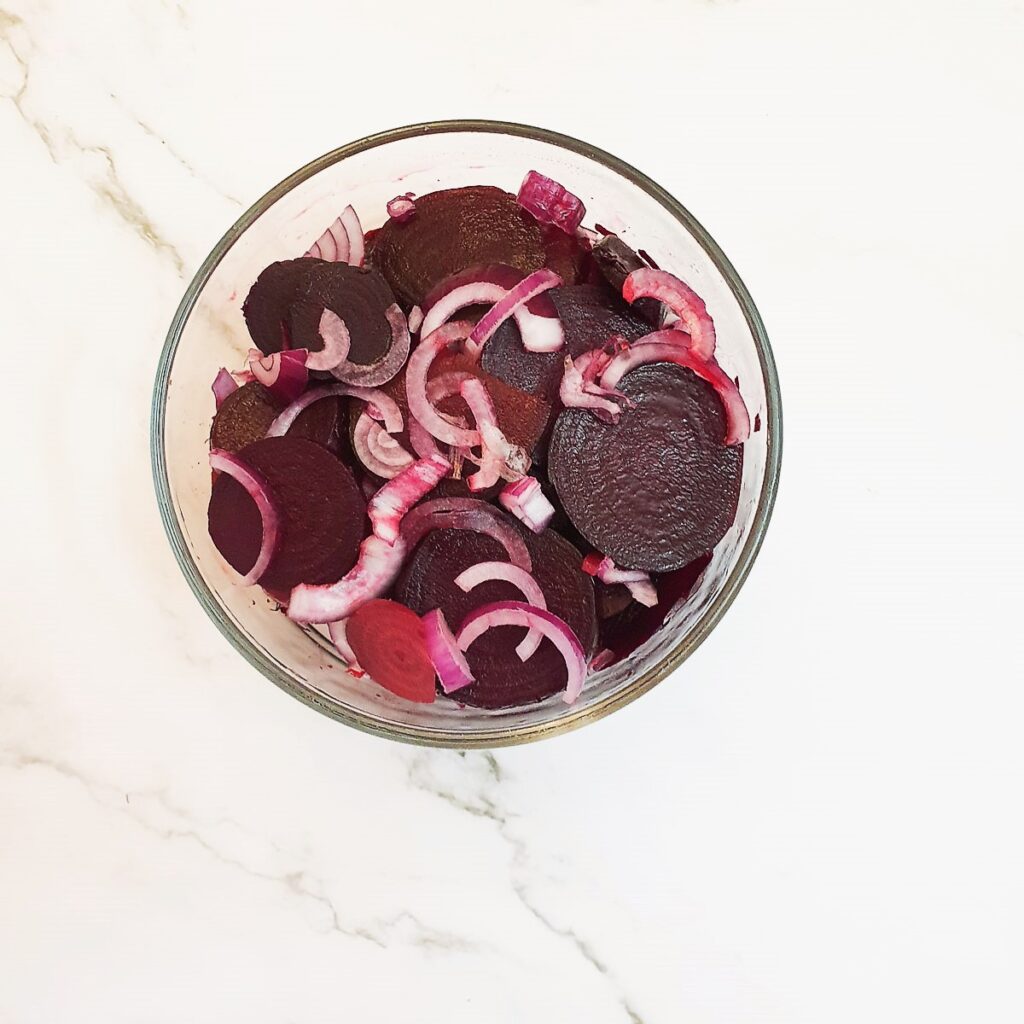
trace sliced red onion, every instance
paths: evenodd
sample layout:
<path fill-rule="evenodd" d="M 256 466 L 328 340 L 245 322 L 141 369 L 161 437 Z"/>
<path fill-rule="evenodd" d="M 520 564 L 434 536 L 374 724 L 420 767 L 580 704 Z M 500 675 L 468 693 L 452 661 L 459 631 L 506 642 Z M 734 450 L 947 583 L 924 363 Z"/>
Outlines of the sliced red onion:
<path fill-rule="evenodd" d="M 444 693 L 450 694 L 470 684 L 475 680 L 464 654 L 459 648 L 443 614 L 440 609 L 434 609 L 422 617 L 427 652 L 434 667 Z"/>
<path fill-rule="evenodd" d="M 249 366 L 256 380 L 270 391 L 275 398 L 286 404 L 292 402 L 304 391 L 308 382 L 307 357 L 309 352 L 305 349 L 296 349 L 277 352 L 267 356 L 257 349 L 251 349 L 249 355 Z"/>
<path fill-rule="evenodd" d="M 564 371 L 559 390 L 559 398 L 565 408 L 582 408 L 594 410 L 601 418 L 613 423 L 617 423 L 621 414 L 620 405 L 610 397 L 619 394 L 612 389 L 605 390 L 599 387 L 595 390 L 593 385 L 586 381 L 583 370 L 588 368 L 592 364 L 585 359 L 592 353 L 586 353 L 575 361 L 569 355 L 564 358 Z"/>
<path fill-rule="evenodd" d="M 478 637 L 491 628 L 506 625 L 521 626 L 537 630 L 554 643 L 565 660 L 568 674 L 568 681 L 563 700 L 566 704 L 573 704 L 582 691 L 587 671 L 586 657 L 583 648 L 571 627 L 560 618 L 549 611 L 522 602 L 506 601 L 485 605 L 469 614 L 461 626 L 456 636 L 459 648 L 465 652 Z"/>
<path fill-rule="evenodd" d="M 482 457 L 480 470 L 467 480 L 469 488 L 474 491 L 481 490 L 494 485 L 501 477 L 501 468 L 506 466 L 511 473 L 522 476 L 530 466 L 530 459 L 524 449 L 509 442 L 498 426 L 494 406 L 486 387 L 478 378 L 470 377 L 460 385 L 460 393 L 473 415 L 482 440 Z"/>
<path fill-rule="evenodd" d="M 608 667 L 617 662 L 617 656 L 614 651 L 608 648 L 603 648 L 590 660 L 589 667 L 591 671 L 596 672 Z"/>
<path fill-rule="evenodd" d="M 275 554 L 281 538 L 281 517 L 271 489 L 265 478 L 236 455 L 220 449 L 213 449 L 210 453 L 210 465 L 214 471 L 226 474 L 238 482 L 252 498 L 260 513 L 262 524 L 262 537 L 260 550 L 252 567 L 240 580 L 242 585 L 249 585 L 258 582 L 266 570 Z"/>
<path fill-rule="evenodd" d="M 489 561 L 475 564 L 461 573 L 454 581 L 456 586 L 468 593 L 481 583 L 495 580 L 507 582 L 518 588 L 523 594 L 526 602 L 532 606 L 547 610 L 546 600 L 542 589 L 533 576 L 509 562 Z M 524 639 L 516 646 L 516 652 L 521 661 L 525 662 L 535 653 L 544 635 L 535 629 L 531 628 Z"/>
<path fill-rule="evenodd" d="M 310 389 L 284 409 L 272 423 L 267 433 L 268 437 L 283 436 L 293 424 L 303 410 L 315 402 L 328 397 L 351 397 L 367 403 L 370 414 L 375 419 L 382 420 L 387 431 L 392 435 L 401 432 L 404 426 L 404 420 L 399 406 L 389 395 L 381 390 L 339 384 Z"/>
<path fill-rule="evenodd" d="M 554 515 L 555 509 L 543 492 L 539 481 L 535 477 L 525 476 L 518 480 L 508 483 L 498 495 L 499 503 L 527 526 L 533 533 L 541 533 L 547 527 Z"/>
<path fill-rule="evenodd" d="M 414 200 L 408 194 L 395 197 L 386 204 L 387 213 L 391 218 L 400 223 L 405 223 L 415 216 L 416 208 Z"/>
<path fill-rule="evenodd" d="M 332 642 L 340 655 L 346 663 L 350 670 L 361 671 L 355 654 L 347 640 L 346 627 L 346 620 L 342 619 L 328 624 L 328 631 Z"/>
<path fill-rule="evenodd" d="M 723 404 L 726 414 L 727 426 L 724 444 L 731 445 L 741 443 L 749 437 L 750 429 L 749 415 L 738 388 L 715 361 L 702 359 L 686 347 L 674 342 L 661 342 L 653 340 L 656 335 L 677 334 L 673 329 L 649 335 L 638 344 L 614 357 L 605 370 L 601 379 L 601 387 L 613 388 L 624 375 L 638 366 L 653 362 L 671 362 L 688 368 L 712 385 Z"/>
<path fill-rule="evenodd" d="M 237 386 L 241 387 L 246 384 L 254 382 L 256 378 L 248 368 L 238 371 L 232 371 L 230 375 L 235 382 Z"/>
<path fill-rule="evenodd" d="M 364 261 L 365 249 L 364 233 L 358 215 L 352 206 L 348 204 L 342 212 L 339 218 L 348 236 L 350 244 L 350 250 L 347 261 L 352 266 L 362 266 Z"/>
<path fill-rule="evenodd" d="M 412 506 L 432 490 L 451 468 L 447 460 L 435 456 L 428 459 L 416 461 L 405 468 L 379 490 L 369 503 L 367 510 L 374 534 L 389 544 L 398 540 L 402 519 Z"/>
<path fill-rule="evenodd" d="M 511 562 L 527 572 L 532 571 L 532 561 L 525 543 L 520 535 L 506 520 L 503 514 L 493 506 L 479 499 L 467 498 L 439 498 L 423 502 L 412 509 L 405 517 L 402 524 L 402 541 L 410 551 L 429 531 L 442 528 L 465 529 L 491 536 L 503 546 Z"/>
<path fill-rule="evenodd" d="M 409 354 L 411 339 L 407 321 L 399 306 L 394 302 L 385 312 L 392 334 L 391 345 L 381 359 L 371 364 L 358 364 L 346 359 L 330 369 L 331 374 L 338 379 L 351 384 L 368 387 L 380 385 L 392 379 L 403 367 Z M 327 346 L 328 333 L 348 336 L 348 330 L 343 320 L 330 310 L 325 309 L 321 319 L 320 332 Z"/>
<path fill-rule="evenodd" d="M 457 426 L 441 415 L 430 401 L 427 392 L 427 381 L 430 368 L 437 355 L 453 343 L 465 340 L 473 327 L 469 322 L 456 321 L 445 324 L 425 335 L 410 357 L 406 369 L 406 390 L 410 413 L 434 438 L 449 444 L 468 447 L 480 444 L 481 439 L 479 431 Z"/>
<path fill-rule="evenodd" d="M 444 457 L 436 441 L 423 427 L 415 417 L 410 416 L 408 431 L 410 443 L 418 459 L 429 459 L 433 457 L 443 458 Z"/>
<path fill-rule="evenodd" d="M 423 309 L 418 305 L 414 305 L 410 311 L 408 318 L 408 325 L 410 332 L 414 334 L 419 332 L 424 320 Z"/>
<path fill-rule="evenodd" d="M 585 557 L 582 564 L 583 571 L 609 585 L 622 584 L 626 586 L 634 600 L 647 607 L 655 607 L 658 602 L 658 594 L 647 572 L 636 570 L 627 570 L 618 568 L 612 559 L 596 552 Z"/>
<path fill-rule="evenodd" d="M 332 370 L 346 361 L 351 345 L 351 337 L 345 322 L 332 311 L 325 308 L 319 326 L 319 332 L 323 342 L 323 347 L 319 352 L 311 353 L 307 359 L 307 366 L 311 369 L 326 371 Z"/>
<path fill-rule="evenodd" d="M 469 338 L 470 345 L 479 348 L 489 339 L 501 324 L 534 297 L 562 284 L 561 279 L 558 274 L 548 268 L 541 268 L 527 276 L 510 290 L 487 311 L 473 329 Z M 534 349 L 534 351 L 554 351 L 550 348 Z M 527 341 L 524 336 L 524 348 Z"/>
<path fill-rule="evenodd" d="M 362 605 L 386 592 L 394 582 L 400 572 L 407 550 L 400 538 L 395 544 L 390 544 L 371 534 L 362 542 L 356 564 L 344 578 L 335 583 L 322 585 L 300 584 L 292 590 L 287 612 L 288 618 L 301 623 L 330 623 L 346 618 Z"/>
<path fill-rule="evenodd" d="M 422 334 L 426 336 L 447 322 L 458 312 L 464 308 L 475 305 L 491 305 L 501 300 L 509 290 L 491 282 L 480 281 L 461 285 L 448 293 L 427 308 L 422 325 Z"/>
<path fill-rule="evenodd" d="M 348 263 L 351 249 L 351 243 L 346 229 L 340 217 L 337 217 L 304 255 L 324 260 L 328 262 L 337 262 Z"/>
<path fill-rule="evenodd" d="M 684 329 L 690 336 L 689 344 L 695 354 L 704 359 L 712 359 L 716 346 L 716 335 L 713 321 L 707 311 L 704 301 L 684 282 L 676 276 L 661 270 L 642 268 L 629 274 L 623 284 L 622 294 L 626 301 L 631 303 L 640 298 L 651 298 L 663 303 L 679 318 L 678 326 L 673 326 L 673 330 Z"/>
<path fill-rule="evenodd" d="M 222 367 L 218 372 L 211 386 L 212 391 L 214 395 L 216 408 L 219 409 L 224 400 L 239 387 L 231 373 Z"/>
<path fill-rule="evenodd" d="M 518 307 L 513 314 L 518 326 L 524 349 L 533 352 L 551 352 L 559 350 L 564 344 L 565 339 L 563 327 L 554 305 L 545 293 L 541 293 L 531 303 Z M 543 299 L 550 303 L 551 313 L 537 314 L 532 307 L 540 304 Z"/>
<path fill-rule="evenodd" d="M 401 446 L 399 442 L 369 415 L 368 411 L 364 411 L 357 420 L 353 433 L 352 442 L 355 453 L 366 469 L 387 481 L 395 477 L 404 469 L 413 463 L 413 456 Z"/>
<path fill-rule="evenodd" d="M 568 234 L 573 235 L 579 227 L 586 212 L 583 202 L 557 182 L 534 170 L 530 170 L 523 180 L 516 201 L 540 223 L 555 225 Z"/>

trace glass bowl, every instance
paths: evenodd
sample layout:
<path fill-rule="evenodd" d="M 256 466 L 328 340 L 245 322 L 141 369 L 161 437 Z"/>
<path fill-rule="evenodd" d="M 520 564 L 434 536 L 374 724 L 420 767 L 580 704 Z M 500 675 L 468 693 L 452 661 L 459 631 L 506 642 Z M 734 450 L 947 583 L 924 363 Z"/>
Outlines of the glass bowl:
<path fill-rule="evenodd" d="M 750 570 L 768 525 L 778 483 L 781 451 L 781 410 L 778 380 L 766 332 L 750 295 L 724 254 L 691 214 L 660 186 L 618 158 L 571 137 L 519 124 L 469 120 L 426 123 L 390 130 L 341 147 L 314 160 L 269 191 L 230 228 L 200 267 L 173 317 L 157 371 L 152 409 L 151 456 L 159 508 L 174 554 L 195 595 L 226 638 L 268 679 L 310 706 L 350 726 L 389 738 L 427 745 L 464 748 L 522 743 L 557 734 L 601 718 L 635 699 L 669 675 L 701 644 L 726 611 Z M 588 226 L 598 221 L 635 247 L 642 246 L 660 266 L 682 275 L 704 299 L 716 323 L 720 361 L 729 374 L 738 378 L 756 430 L 746 443 L 738 518 L 689 598 L 672 611 L 660 631 L 629 658 L 590 677 L 577 704 L 566 706 L 559 695 L 529 706 L 491 711 L 463 708 L 446 699 L 424 706 L 403 702 L 365 679 L 353 679 L 318 630 L 293 625 L 257 587 L 240 588 L 208 537 L 206 513 L 211 481 L 207 452 L 213 401 L 210 384 L 219 366 L 241 367 L 250 344 L 239 307 L 257 273 L 270 262 L 302 253 L 347 202 L 355 206 L 367 231 L 383 222 L 386 202 L 396 195 L 474 184 L 496 185 L 515 192 L 528 169 L 535 169 L 561 182 L 586 202 Z"/>

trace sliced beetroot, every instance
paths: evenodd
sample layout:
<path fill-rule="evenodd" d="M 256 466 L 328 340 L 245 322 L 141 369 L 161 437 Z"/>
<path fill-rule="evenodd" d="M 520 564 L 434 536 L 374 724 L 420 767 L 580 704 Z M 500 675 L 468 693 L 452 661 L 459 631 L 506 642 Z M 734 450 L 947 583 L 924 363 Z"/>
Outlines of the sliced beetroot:
<path fill-rule="evenodd" d="M 402 224 L 390 218 L 376 233 L 368 256 L 369 262 L 379 269 L 405 308 L 422 303 L 428 292 L 445 277 L 476 264 L 506 263 L 524 272 L 531 272 L 545 265 L 547 257 L 542 231 L 535 220 L 518 206 L 514 195 L 492 186 L 472 186 L 430 193 L 416 199 L 416 216 Z"/>
<path fill-rule="evenodd" d="M 345 636 L 359 666 L 378 684 L 398 696 L 415 703 L 431 703 L 435 697 L 435 671 L 427 651 L 422 622 L 408 607 L 391 600 L 374 599 L 359 607 L 345 622 Z"/>
<path fill-rule="evenodd" d="M 598 619 L 603 622 L 616 616 L 625 610 L 632 601 L 632 596 L 624 584 L 607 584 L 595 579 L 595 600 Z"/>
<path fill-rule="evenodd" d="M 344 400 L 337 397 L 329 397 L 313 403 L 300 413 L 285 436 L 299 438 L 306 438 L 324 446 L 335 455 L 340 456 L 345 453 L 345 445 L 343 441 Z"/>
<path fill-rule="evenodd" d="M 246 325 L 254 342 L 266 355 L 291 347 L 301 347 L 290 342 L 290 315 L 304 278 L 314 265 L 324 265 L 321 261 L 308 258 L 301 258 L 272 263 L 263 270 L 251 288 L 244 302 L 242 310 Z M 323 346 L 319 339 L 312 350 L 317 351 Z"/>
<path fill-rule="evenodd" d="M 630 399 L 617 425 L 602 422 L 585 409 L 565 409 L 556 420 L 548 452 L 548 471 L 568 516 L 593 547 L 609 556 L 622 568 L 664 572 L 680 568 L 716 545 L 735 520 L 742 469 L 742 447 L 723 445 L 727 421 L 722 404 L 712 387 L 688 369 L 663 362 L 640 366 L 620 380 L 619 389 Z"/>
<path fill-rule="evenodd" d="M 351 343 L 347 360 L 360 365 L 369 365 L 381 360 L 392 344 L 392 331 L 385 312 L 396 300 L 385 279 L 374 268 L 307 260 L 311 265 L 298 283 L 288 323 L 291 346 L 316 352 L 324 348 L 319 326 L 324 309 L 329 309 L 344 321 L 349 333 Z"/>
<path fill-rule="evenodd" d="M 467 594 L 454 584 L 455 577 L 478 562 L 508 559 L 503 547 L 492 538 L 468 531 L 445 529 L 430 533 L 416 550 L 395 587 L 395 597 L 420 615 L 439 607 L 455 631 L 470 611 L 493 601 L 522 600 L 522 593 L 511 584 L 497 580 L 482 583 Z M 533 656 L 524 664 L 514 650 L 527 633 L 519 627 L 499 627 L 489 631 L 472 645 L 466 656 L 477 682 L 458 691 L 454 698 L 467 705 L 486 708 L 507 707 L 541 700 L 564 689 L 568 678 L 564 659 L 550 641 L 544 640 Z M 582 554 L 551 529 L 537 536 L 517 526 L 529 549 L 533 563 L 533 575 L 543 591 L 549 610 L 565 620 L 576 634 L 588 655 L 593 652 L 597 636 L 593 583 L 581 570 Z"/>
<path fill-rule="evenodd" d="M 339 579 L 355 565 L 358 549 L 368 527 L 365 502 L 350 470 L 319 444 L 306 439 L 285 436 L 258 440 L 240 451 L 239 456 L 265 477 L 279 506 L 282 519 L 282 538 L 278 549 L 260 583 L 271 590 L 286 590 L 300 583 L 328 583 Z M 262 535 L 259 515 L 251 498 L 237 482 L 222 474 L 214 480 L 208 513 L 210 535 L 221 554 L 243 576 L 255 562 Z"/>
<path fill-rule="evenodd" d="M 623 283 L 631 272 L 645 268 L 649 265 L 629 246 L 616 235 L 608 233 L 592 249 L 590 255 L 607 282 L 616 295 L 621 295 Z M 637 301 L 633 308 L 651 324 L 657 327 L 661 325 L 663 309 L 660 303 L 653 299 L 645 298 Z"/>
<path fill-rule="evenodd" d="M 250 444 L 265 437 L 270 426 L 282 407 L 260 383 L 250 382 L 240 387 L 224 399 L 213 420 L 210 439 L 211 447 L 237 453 Z"/>
<path fill-rule="evenodd" d="M 599 616 L 602 620 L 600 624 L 600 646 L 609 648 L 620 658 L 625 657 L 651 637 L 663 623 L 670 610 L 681 600 L 689 596 L 710 562 L 711 554 L 705 553 L 682 568 L 658 577 L 656 583 L 659 600 L 655 607 L 646 607 L 630 599 L 625 587 L 620 584 L 610 587 L 597 583 Z M 627 600 L 625 604 L 611 615 L 602 616 L 600 591 L 603 586 L 608 591 L 624 591 Z"/>
<path fill-rule="evenodd" d="M 650 324 L 635 314 L 621 299 L 617 299 L 605 289 L 591 285 L 557 287 L 548 293 L 555 305 L 565 333 L 565 346 L 557 352 L 547 353 L 528 352 L 524 349 L 518 329 L 514 321 L 504 323 L 482 349 L 481 364 L 486 371 L 510 385 L 552 403 L 556 401 L 564 367 L 565 355 L 576 357 L 600 345 L 614 335 L 620 335 L 628 340 L 634 340 L 650 332 Z"/>

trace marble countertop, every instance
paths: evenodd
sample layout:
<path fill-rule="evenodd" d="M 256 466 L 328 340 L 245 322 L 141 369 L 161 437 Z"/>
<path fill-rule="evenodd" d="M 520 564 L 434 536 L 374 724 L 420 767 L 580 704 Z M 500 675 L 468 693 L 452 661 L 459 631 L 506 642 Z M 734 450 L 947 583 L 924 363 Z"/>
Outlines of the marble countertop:
<path fill-rule="evenodd" d="M 1024 893 L 1019 805 L 1024 772 L 1019 429 L 1024 78 L 1024 9 L 1015 2 L 668 0 L 432 4 L 300 2 L 267 14 L 227 0 L 0 0 L 0 330 L 8 356 L 3 375 L 3 639 L 0 666 L 0 1022 L 205 1022 L 586 1021 L 591 1024 L 1021 1020 Z M 766 319 L 782 377 L 787 439 L 779 504 L 762 555 L 732 611 L 684 669 L 636 704 L 572 736 L 492 754 L 423 751 L 364 737 L 308 710 L 256 675 L 208 622 L 174 564 L 155 509 L 148 459 L 149 394 L 164 330 L 187 281 L 220 234 L 265 189 L 312 156 L 382 127 L 447 116 L 487 116 L 546 125 L 592 141 L 641 167 L 682 199 L 733 258 Z"/>

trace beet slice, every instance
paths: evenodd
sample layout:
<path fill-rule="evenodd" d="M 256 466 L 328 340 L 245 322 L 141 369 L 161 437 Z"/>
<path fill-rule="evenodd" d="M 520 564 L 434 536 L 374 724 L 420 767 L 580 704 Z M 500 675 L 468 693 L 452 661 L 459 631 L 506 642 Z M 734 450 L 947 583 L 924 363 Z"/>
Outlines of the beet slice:
<path fill-rule="evenodd" d="M 385 314 L 387 309 L 395 303 L 394 295 L 384 278 L 372 267 L 354 267 L 344 263 L 306 260 L 310 266 L 298 282 L 288 320 L 288 328 L 291 347 L 319 351 L 324 347 L 320 332 L 320 321 L 325 308 L 333 311 L 344 321 L 350 335 L 351 345 L 347 359 L 362 366 L 376 363 L 387 353 L 392 343 L 392 331 Z"/>
<path fill-rule="evenodd" d="M 564 368 L 565 355 L 577 356 L 600 345 L 613 335 L 618 334 L 631 341 L 650 333 L 651 325 L 631 311 L 628 305 L 602 288 L 591 285 L 578 285 L 552 289 L 549 293 L 563 325 L 566 343 L 558 352 L 536 353 L 524 349 L 519 331 L 513 319 L 506 321 L 482 349 L 481 364 L 486 371 L 510 385 L 552 403 L 556 402 Z"/>
<path fill-rule="evenodd" d="M 345 635 L 359 665 L 378 684 L 398 696 L 415 703 L 432 703 L 435 697 L 435 671 L 427 651 L 420 618 L 407 607 L 392 600 L 376 599 L 368 602 L 355 611 L 345 622 Z"/>
<path fill-rule="evenodd" d="M 445 529 L 429 533 L 408 562 L 395 588 L 394 597 L 421 615 L 439 606 L 454 630 L 471 610 L 493 601 L 523 599 L 520 591 L 509 583 L 491 580 L 466 593 L 454 585 L 454 578 L 469 567 L 485 560 L 508 560 L 502 546 L 492 538 L 469 531 Z M 482 708 L 501 708 L 539 701 L 566 688 L 567 675 L 564 659 L 546 638 L 526 664 L 520 661 L 514 650 L 527 631 L 517 627 L 494 627 L 473 644 L 466 656 L 477 681 L 452 696 L 461 703 Z M 531 555 L 535 577 L 545 595 L 549 610 L 564 619 L 574 630 L 589 657 L 595 647 L 597 634 L 593 581 L 581 571 L 582 554 L 551 529 L 537 535 L 521 529 Z"/>
<path fill-rule="evenodd" d="M 742 446 L 724 446 L 726 423 L 723 405 L 712 387 L 688 369 L 671 364 L 654 363 L 639 367 L 620 380 L 618 388 L 632 400 L 617 425 L 603 423 L 585 409 L 565 409 L 556 420 L 548 452 L 548 471 L 567 514 L 586 540 L 624 568 L 664 572 L 679 568 L 716 546 L 734 521 L 738 502 L 743 459 Z"/>
<path fill-rule="evenodd" d="M 283 407 L 262 384 L 251 382 L 240 387 L 224 400 L 214 418 L 211 430 L 211 446 L 235 453 L 239 452 L 248 445 L 265 437 L 268 429 Z M 336 453 L 340 450 L 341 399 L 331 398 L 315 403 L 301 412 L 288 432 L 288 436 L 308 438 Z"/>
<path fill-rule="evenodd" d="M 368 528 L 365 503 L 351 471 L 319 444 L 306 439 L 288 436 L 259 439 L 237 454 L 266 478 L 280 507 L 283 527 L 280 547 L 259 583 L 272 590 L 283 591 L 301 583 L 326 583 L 340 579 L 355 563 L 359 546 Z M 209 531 L 215 545 L 227 561 L 242 574 L 254 564 L 262 536 L 261 521 L 254 502 L 237 482 L 221 473 L 214 482 L 208 511 Z"/>
<path fill-rule="evenodd" d="M 262 271 L 251 288 L 243 304 L 242 310 L 247 328 L 254 343 L 267 355 L 287 347 L 299 347 L 289 344 L 289 322 L 291 311 L 305 276 L 313 265 L 326 265 L 322 261 L 309 258 L 300 258 L 272 263 Z M 323 347 L 320 340 L 313 349 L 317 351 Z"/>
<path fill-rule="evenodd" d="M 528 273 L 543 267 L 547 259 L 543 233 L 536 221 L 518 206 L 514 195 L 492 186 L 470 186 L 430 193 L 416 199 L 416 216 L 403 224 L 390 218 L 380 229 L 368 254 L 368 261 L 380 270 L 406 308 L 421 303 L 432 287 L 451 274 L 476 264 L 506 263 Z"/>

